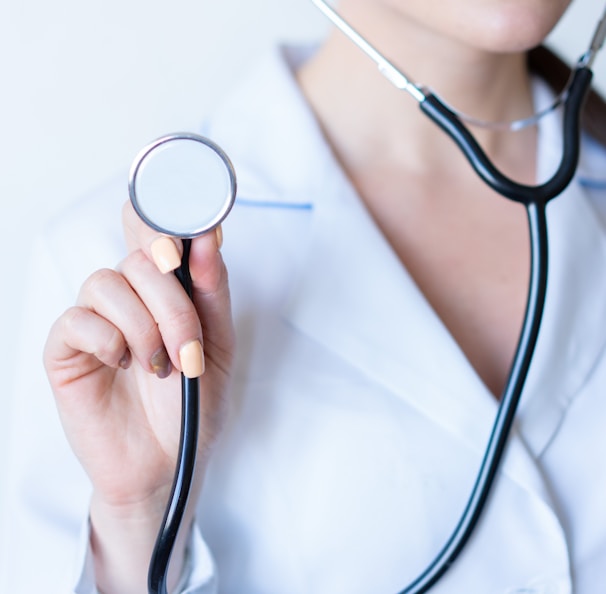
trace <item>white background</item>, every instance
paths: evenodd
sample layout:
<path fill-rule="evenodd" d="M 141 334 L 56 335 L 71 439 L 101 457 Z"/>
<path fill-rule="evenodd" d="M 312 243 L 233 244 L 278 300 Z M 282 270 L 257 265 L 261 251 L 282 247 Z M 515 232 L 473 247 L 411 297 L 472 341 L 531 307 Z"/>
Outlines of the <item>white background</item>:
<path fill-rule="evenodd" d="M 325 22 L 308 0 L 110 0 L 0 0 L 0 250 L 0 375 L 5 381 L 0 397 L 3 407 L 0 416 L 0 506 L 2 502 L 2 461 L 6 448 L 7 417 L 15 345 L 19 328 L 22 266 L 27 259 L 28 238 L 35 234 L 47 216 L 127 167 L 140 147 L 167 131 L 196 130 L 202 116 L 261 52 L 276 40 L 310 40 L 325 32 Z M 555 45 L 570 59 L 576 58 L 586 47 L 592 24 L 603 4 L 601 0 L 577 0 L 553 37 Z M 601 56 L 595 68 L 601 89 L 606 88 L 606 56 Z M 32 353 L 32 365 L 40 365 L 40 353 Z"/>

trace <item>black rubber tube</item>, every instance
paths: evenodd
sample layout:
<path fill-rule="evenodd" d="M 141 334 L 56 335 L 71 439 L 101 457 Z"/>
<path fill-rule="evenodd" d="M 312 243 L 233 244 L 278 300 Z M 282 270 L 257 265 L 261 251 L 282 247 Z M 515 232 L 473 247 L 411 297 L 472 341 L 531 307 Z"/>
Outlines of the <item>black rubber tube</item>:
<path fill-rule="evenodd" d="M 548 201 L 560 194 L 572 180 L 578 163 L 580 142 L 580 114 L 592 80 L 592 72 L 586 68 L 577 68 L 574 73 L 564 110 L 562 157 L 557 170 L 550 180 L 536 187 L 520 184 L 506 177 L 492 164 L 471 133 L 454 113 L 435 96 L 430 94 L 420 104 L 421 109 L 455 141 L 479 176 L 492 188 L 505 197 L 526 205 L 531 247 L 531 268 L 525 316 L 514 359 L 491 432 L 485 453 L 472 491 L 462 515 L 452 535 L 437 556 L 418 578 L 399 594 L 422 594 L 428 591 L 449 569 L 465 546 L 478 522 L 487 501 L 505 450 L 537 341 L 546 295 L 548 267 L 548 240 L 545 208 Z"/>
<path fill-rule="evenodd" d="M 518 183 L 503 175 L 491 162 L 470 132 L 456 115 L 433 94 L 429 94 L 418 106 L 455 141 L 479 176 L 491 187 L 503 196 L 528 205 L 534 202 L 547 202 L 558 195 L 567 187 L 575 173 L 579 157 L 580 143 L 580 116 L 585 99 L 591 85 L 592 71 L 586 68 L 577 68 L 574 73 L 565 103 L 563 129 L 563 148 L 561 160 L 558 169 L 551 179 L 541 185 L 531 186 Z"/>
<path fill-rule="evenodd" d="M 449 569 L 465 546 L 479 520 L 488 498 L 503 456 L 530 365 L 538 336 L 546 296 L 548 267 L 548 240 L 545 208 L 544 204 L 529 203 L 527 209 L 531 243 L 531 267 L 526 310 L 521 332 L 514 359 L 491 432 L 485 454 L 472 491 L 465 509 L 452 535 L 438 555 L 422 574 L 403 590 L 399 594 L 422 594 L 428 591 Z"/>
<path fill-rule="evenodd" d="M 182 394 L 181 432 L 177 464 L 171 492 L 164 516 L 153 551 L 148 574 L 148 594 L 167 594 L 167 583 L 170 560 L 187 504 L 189 493 L 194 476 L 199 428 L 199 401 L 200 395 L 199 378 L 188 378 L 181 374 Z M 183 243 L 184 250 L 180 269 L 175 273 L 191 299 L 191 278 L 188 266 L 191 241 L 186 239 Z"/>

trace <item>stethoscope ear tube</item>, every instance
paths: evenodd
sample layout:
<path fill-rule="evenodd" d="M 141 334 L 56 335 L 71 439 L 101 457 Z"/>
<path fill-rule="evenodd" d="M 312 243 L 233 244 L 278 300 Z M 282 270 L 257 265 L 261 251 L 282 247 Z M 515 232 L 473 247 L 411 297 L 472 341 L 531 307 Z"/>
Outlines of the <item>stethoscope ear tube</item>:
<path fill-rule="evenodd" d="M 167 594 L 168 588 L 167 580 L 170 561 L 180 525 L 184 516 L 194 476 L 199 428 L 199 415 L 200 383 L 199 378 L 187 378 L 181 373 L 182 393 L 181 431 L 177 463 L 170 496 L 151 559 L 148 576 L 148 594 Z M 174 272 L 190 298 L 192 297 L 192 283 L 189 269 L 190 239 L 184 239 L 181 267 Z"/>
<path fill-rule="evenodd" d="M 563 130 L 563 149 L 560 164 L 555 174 L 544 184 L 533 186 L 518 183 L 504 175 L 494 166 L 471 133 L 456 114 L 451 110 L 434 94 L 428 94 L 419 104 L 424 113 L 443 129 L 458 145 L 478 175 L 492 188 L 505 197 L 527 205 L 533 202 L 546 204 L 550 200 L 560 194 L 568 185 L 574 176 L 579 158 L 580 118 L 583 104 L 589 90 L 593 76 L 591 70 L 583 67 L 575 69 L 565 103 Z"/>

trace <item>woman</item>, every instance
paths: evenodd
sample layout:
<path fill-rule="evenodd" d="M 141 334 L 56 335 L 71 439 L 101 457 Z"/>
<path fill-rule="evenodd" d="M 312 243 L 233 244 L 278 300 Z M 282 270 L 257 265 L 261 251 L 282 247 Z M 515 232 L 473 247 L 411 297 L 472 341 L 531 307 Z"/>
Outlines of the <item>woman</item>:
<path fill-rule="evenodd" d="M 70 512 L 57 503 L 53 528 L 69 542 L 79 517 L 85 525 L 71 585 L 77 592 L 144 592 L 149 560 L 172 480 L 179 434 L 179 371 L 201 378 L 203 411 L 196 484 L 171 565 L 171 588 L 180 592 L 395 593 L 410 583 L 442 548 L 465 504 L 511 363 L 525 307 L 529 262 L 526 215 L 522 206 L 497 196 L 478 179 L 451 140 L 420 112 L 417 105 L 388 84 L 372 64 L 344 37 L 334 32 L 317 51 L 284 50 L 261 65 L 203 129 L 233 158 L 239 178 L 239 199 L 225 226 L 226 247 L 220 230 L 194 241 L 190 263 L 195 286 L 193 305 L 169 272 L 179 264 L 181 244 L 144 227 L 128 204 L 122 210 L 127 251 L 115 271 L 103 267 L 82 283 L 76 303 L 53 324 L 45 351 L 45 365 L 67 439 L 90 480 L 90 524 L 86 524 L 87 490 L 75 485 Z M 583 461 L 581 452 L 604 451 L 606 309 L 604 196 L 577 181 L 549 207 L 552 264 L 543 328 L 511 444 L 485 516 L 460 559 L 435 587 L 434 592 L 571 592 L 592 594 L 606 576 L 606 538 L 602 500 L 606 469 Z M 486 121 L 511 121 L 531 114 L 551 92 L 528 72 L 527 51 L 541 42 L 566 10 L 567 0 L 341 0 L 340 12 L 415 80 L 425 82 L 459 110 Z M 558 114 L 514 134 L 479 128 L 476 136 L 497 167 L 516 180 L 533 185 L 552 172 L 561 143 Z M 580 182 L 603 169 L 604 150 L 588 137 L 583 148 Z M 63 224 L 51 232 L 61 269 L 73 240 Z M 61 566 L 63 552 L 46 551 Z M 88 205 L 81 216 L 88 220 L 96 206 Z"/>

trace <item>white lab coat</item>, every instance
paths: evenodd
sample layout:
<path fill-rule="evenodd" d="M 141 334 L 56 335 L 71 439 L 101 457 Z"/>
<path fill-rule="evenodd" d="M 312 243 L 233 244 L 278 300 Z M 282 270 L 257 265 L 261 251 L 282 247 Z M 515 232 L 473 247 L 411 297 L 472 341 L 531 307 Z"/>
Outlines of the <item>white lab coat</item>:
<path fill-rule="evenodd" d="M 335 160 L 293 80 L 290 68 L 299 58 L 283 50 L 261 64 L 202 130 L 224 147 L 236 165 L 239 185 L 238 200 L 224 228 L 224 255 L 229 266 L 239 350 L 231 387 L 232 415 L 213 458 L 199 505 L 199 535 L 193 536 L 188 592 L 244 594 L 397 594 L 417 576 L 448 538 L 463 508 L 480 462 L 497 404 L 379 232 Z M 578 176 L 567 191 L 549 206 L 550 252 L 549 287 L 542 329 L 515 431 L 484 518 L 459 560 L 433 591 L 437 594 L 595 594 L 603 591 L 606 575 L 606 466 L 601 455 L 606 449 L 606 240 L 604 221 L 606 186 L 593 182 L 605 177 L 606 152 L 586 141 Z M 6 593 L 92 592 L 90 560 L 86 553 L 87 481 L 65 443 L 41 369 L 33 374 L 29 360 L 22 365 L 13 425 L 8 546 L 1 559 Z M 125 198 L 123 179 L 118 192 L 109 187 L 73 208 L 52 225 L 36 250 L 26 336 L 41 345 L 50 323 L 72 302 L 83 279 L 96 267 L 114 265 L 123 255 L 118 209 Z M 544 179 L 558 161 L 561 140 L 559 114 L 540 122 L 538 158 L 540 177 Z"/>

